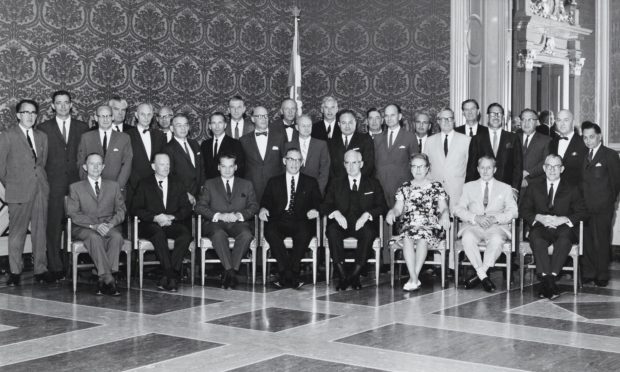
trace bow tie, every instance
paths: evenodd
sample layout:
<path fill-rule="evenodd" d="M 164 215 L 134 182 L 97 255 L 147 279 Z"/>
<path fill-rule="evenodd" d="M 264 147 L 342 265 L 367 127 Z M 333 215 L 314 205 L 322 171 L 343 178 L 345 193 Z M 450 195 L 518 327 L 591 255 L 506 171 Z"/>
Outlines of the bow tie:
<path fill-rule="evenodd" d="M 560 136 L 559 139 L 562 140 L 568 140 L 568 137 L 564 136 Z"/>
<path fill-rule="evenodd" d="M 255 132 L 255 136 L 257 137 L 262 135 L 267 136 L 268 132 L 266 131 L 262 131 L 264 132 Z"/>
<path fill-rule="evenodd" d="M 289 124 L 291 125 L 284 124 L 284 128 L 287 129 L 294 129 L 295 125 L 296 124 Z"/>
<path fill-rule="evenodd" d="M 142 131 L 143 134 L 148 132 L 151 130 L 148 128 L 143 130 Z"/>

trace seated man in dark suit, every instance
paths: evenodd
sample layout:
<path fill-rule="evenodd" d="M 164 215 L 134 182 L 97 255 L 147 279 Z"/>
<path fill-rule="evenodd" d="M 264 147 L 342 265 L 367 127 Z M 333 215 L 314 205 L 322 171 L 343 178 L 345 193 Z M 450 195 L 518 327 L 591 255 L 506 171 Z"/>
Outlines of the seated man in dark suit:
<path fill-rule="evenodd" d="M 315 231 L 312 221 L 320 216 L 316 208 L 321 202 L 321 195 L 316 179 L 300 173 L 301 164 L 303 160 L 300 149 L 292 148 L 287 151 L 283 160 L 287 173 L 270 178 L 262 198 L 259 218 L 265 222 L 264 235 L 272 250 L 273 254 L 277 261 L 280 275 L 278 281 L 274 283 L 277 287 L 299 288 L 304 284 L 299 279 L 300 263 Z M 289 256 L 283 242 L 286 237 L 293 237 L 293 247 Z"/>
<path fill-rule="evenodd" d="M 174 178 L 168 177 L 170 172 L 170 160 L 168 155 L 164 153 L 154 154 L 152 165 L 155 174 L 143 178 L 138 185 L 136 191 L 132 206 L 132 214 L 140 218 L 139 235 L 147 239 L 152 243 L 163 270 L 163 275 L 159 281 L 157 287 L 162 290 L 177 291 L 183 257 L 187 251 L 192 238 L 191 232 L 183 221 L 191 217 L 192 209 L 182 184 Z M 171 253 L 166 239 L 174 239 L 174 247 Z"/>
<path fill-rule="evenodd" d="M 578 186 L 566 181 L 561 175 L 564 170 L 561 157 L 551 154 L 546 157 L 543 167 L 546 177 L 530 184 L 526 190 L 524 198 L 520 207 L 520 213 L 530 228 L 529 241 L 535 257 L 537 274 L 542 276 L 542 288 L 538 297 L 553 299 L 559 297 L 560 293 L 556 283 L 559 274 L 567 258 L 573 243 L 577 241 L 579 222 L 586 217 L 586 209 L 584 201 Z M 554 247 L 552 256 L 548 256 L 548 248 L 552 243 Z"/>
<path fill-rule="evenodd" d="M 326 193 L 325 199 L 321 206 L 321 214 L 328 217 L 326 232 L 334 265 L 340 277 L 338 289 L 346 290 L 349 285 L 356 289 L 361 289 L 359 277 L 361 271 L 365 264 L 374 240 L 378 235 L 378 225 L 380 216 L 386 212 L 387 207 L 383 191 L 378 181 L 374 178 L 362 175 L 361 169 L 364 165 L 362 154 L 355 150 L 348 150 L 344 156 L 345 176 L 331 180 Z M 344 252 L 343 239 L 354 236 L 358 241 L 355 257 L 355 267 L 350 276 L 345 275 L 344 262 Z"/>
<path fill-rule="evenodd" d="M 102 155 L 93 153 L 86 157 L 86 162 L 83 166 L 87 173 L 87 179 L 74 183 L 70 187 L 70 192 L 67 205 L 67 215 L 73 220 L 72 236 L 77 239 L 82 240 L 94 263 L 99 277 L 98 287 L 96 294 L 100 295 L 106 292 L 111 295 L 120 296 L 113 273 L 118 272 L 119 260 L 119 254 L 124 242 L 119 225 L 124 221 L 126 209 L 118 183 L 111 180 L 102 179 L 101 174 L 104 167 Z"/>
<path fill-rule="evenodd" d="M 223 266 L 226 271 L 222 279 L 222 288 L 235 288 L 237 284 L 236 273 L 253 239 L 252 220 L 258 209 L 258 205 L 252 184 L 244 179 L 235 177 L 236 165 L 234 156 L 221 154 L 219 168 L 221 176 L 206 181 L 204 185 L 195 209 L 198 214 L 202 215 L 205 219 L 203 223 L 203 235 L 210 239 Z M 235 242 L 231 253 L 228 240 L 229 236 L 234 238 Z"/>
<path fill-rule="evenodd" d="M 232 154 L 236 156 L 237 160 L 237 176 L 242 177 L 243 175 L 244 156 L 243 149 L 239 141 L 231 137 L 226 133 L 227 125 L 226 119 L 224 113 L 220 112 L 216 112 L 210 115 L 209 126 L 213 137 L 202 142 L 201 149 L 206 177 L 205 179 L 211 179 L 220 175 L 218 170 L 219 160 L 218 158 L 219 154 Z"/>

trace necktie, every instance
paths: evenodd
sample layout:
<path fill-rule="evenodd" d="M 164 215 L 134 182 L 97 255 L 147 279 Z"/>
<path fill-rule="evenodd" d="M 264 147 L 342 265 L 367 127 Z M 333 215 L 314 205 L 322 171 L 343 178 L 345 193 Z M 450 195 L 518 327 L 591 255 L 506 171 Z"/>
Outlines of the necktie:
<path fill-rule="evenodd" d="M 104 131 L 103 144 L 102 142 L 103 153 L 103 157 L 105 158 L 107 150 L 108 142 L 107 135 L 107 131 Z"/>
<path fill-rule="evenodd" d="M 159 180 L 158 183 L 160 189 L 163 190 L 163 181 L 161 180 Z"/>
<path fill-rule="evenodd" d="M 218 140 L 216 137 L 214 140 L 213 157 L 215 159 L 217 155 L 218 149 Z"/>
<path fill-rule="evenodd" d="M 418 139 L 419 151 L 421 154 L 422 152 L 422 139 Z"/>
<path fill-rule="evenodd" d="M 119 125 L 115 125 L 115 130 L 118 132 L 120 132 L 120 128 Z"/>
<path fill-rule="evenodd" d="M 355 179 L 353 179 L 353 184 L 352 191 L 356 192 L 358 191 L 357 180 Z"/>
<path fill-rule="evenodd" d="M 489 182 L 485 182 L 485 187 L 483 199 L 483 204 L 485 209 L 486 209 L 488 205 L 489 193 Z"/>
<path fill-rule="evenodd" d="M 163 180 L 159 180 L 158 183 L 160 195 L 162 199 L 164 206 L 165 208 L 166 206 L 166 201 L 164 197 L 163 190 Z"/>
<path fill-rule="evenodd" d="M 469 130 L 469 136 L 472 137 L 474 136 L 472 127 L 470 125 Z"/>
<path fill-rule="evenodd" d="M 255 132 L 255 135 L 256 137 L 264 135 L 265 136 L 267 136 L 268 131 L 267 133 L 267 131 L 264 131 L 260 132 Z"/>
<path fill-rule="evenodd" d="M 66 125 L 66 121 L 63 121 L 63 124 L 62 135 L 66 145 L 67 141 L 68 143 L 67 132 Z"/>
<path fill-rule="evenodd" d="M 448 153 L 448 135 L 445 135 L 443 147 L 444 147 L 444 153 L 446 157 Z"/>
<path fill-rule="evenodd" d="M 553 183 L 551 183 L 548 194 L 547 199 L 547 203 L 548 209 L 552 210 L 554 206 L 553 203 L 554 190 Z"/>
<path fill-rule="evenodd" d="M 590 163 L 593 159 L 593 149 L 590 149 L 588 156 L 588 163 Z"/>
<path fill-rule="evenodd" d="M 292 213 L 294 208 L 295 198 L 295 178 L 293 177 L 291 178 L 290 193 L 290 199 L 288 211 Z"/>
<path fill-rule="evenodd" d="M 231 186 L 230 188 L 229 180 L 226 180 L 226 194 L 228 199 L 230 199 L 232 195 Z"/>
<path fill-rule="evenodd" d="M 184 142 L 184 147 L 185 151 L 189 157 L 191 162 L 194 167 L 196 166 L 194 162 L 194 158 L 192 156 L 193 153 L 191 151 L 188 146 L 187 141 Z"/>
<path fill-rule="evenodd" d="M 100 194 L 100 191 L 99 182 L 97 181 L 95 181 L 95 191 L 97 198 Z"/>
<path fill-rule="evenodd" d="M 527 149 L 529 144 L 530 135 L 527 135 L 526 138 L 524 145 L 524 149 Z"/>
<path fill-rule="evenodd" d="M 331 129 L 331 125 L 328 125 L 327 130 L 327 136 L 330 140 L 332 136 Z"/>
<path fill-rule="evenodd" d="M 189 149 L 187 143 L 188 142 L 184 142 L 184 149 L 188 156 L 189 156 Z"/>
<path fill-rule="evenodd" d="M 498 144 L 498 137 L 497 132 L 499 131 L 495 130 L 493 136 L 493 148 L 494 156 L 497 156 Z"/>
<path fill-rule="evenodd" d="M 564 136 L 560 136 L 559 139 L 562 140 L 568 140 L 568 137 Z"/>
<path fill-rule="evenodd" d="M 36 152 L 34 148 L 33 143 L 30 137 L 30 130 L 27 130 L 26 133 L 27 141 L 30 147 L 35 160 L 36 163 L 37 157 Z"/>
<path fill-rule="evenodd" d="M 237 139 L 239 138 L 239 123 L 237 122 L 235 123 L 234 134 L 234 138 Z"/>
<path fill-rule="evenodd" d="M 345 149 L 348 148 L 349 142 L 348 137 L 349 136 L 345 135 L 345 140 L 344 145 Z"/>
<path fill-rule="evenodd" d="M 390 149 L 392 147 L 393 143 L 393 131 L 390 131 L 389 139 L 388 144 L 388 149 Z"/>

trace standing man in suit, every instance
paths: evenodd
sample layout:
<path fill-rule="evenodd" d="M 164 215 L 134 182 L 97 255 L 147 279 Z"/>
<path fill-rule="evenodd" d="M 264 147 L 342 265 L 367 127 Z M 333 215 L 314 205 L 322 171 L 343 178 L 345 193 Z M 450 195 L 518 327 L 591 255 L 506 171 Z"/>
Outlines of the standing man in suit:
<path fill-rule="evenodd" d="M 114 96 L 109 100 L 108 105 L 112 110 L 113 115 L 112 124 L 112 129 L 118 132 L 124 132 L 128 130 L 132 125 L 124 125 L 128 104 L 126 100 L 118 96 Z"/>
<path fill-rule="evenodd" d="M 526 108 L 519 115 L 522 125 L 522 132 L 518 134 L 519 140 L 522 146 L 523 160 L 523 178 L 521 186 L 522 189 L 528 186 L 529 182 L 544 175 L 543 166 L 544 161 L 549 152 L 549 144 L 551 138 L 536 131 L 538 120 L 538 116 L 535 111 Z"/>
<path fill-rule="evenodd" d="M 597 124 L 587 121 L 582 124 L 582 130 L 584 142 L 589 151 L 583 166 L 583 175 L 582 188 L 588 213 L 588 222 L 585 228 L 584 235 L 583 279 L 583 283 L 593 281 L 597 286 L 606 287 L 610 278 L 609 269 L 609 263 L 611 255 L 611 247 L 612 225 L 617 197 L 620 191 L 620 160 L 616 151 L 610 149 L 602 144 L 602 138 L 601 129 Z"/>
<path fill-rule="evenodd" d="M 206 179 L 211 179 L 220 175 L 218 170 L 219 160 L 218 158 L 220 154 L 230 154 L 235 155 L 237 162 L 237 170 L 236 174 L 241 178 L 244 174 L 244 162 L 245 164 L 243 149 L 240 142 L 226 134 L 227 125 L 224 114 L 220 112 L 216 112 L 210 115 L 209 124 L 209 128 L 212 134 L 212 137 L 202 142 L 201 149 L 205 171 Z"/>
<path fill-rule="evenodd" d="M 466 121 L 464 125 L 457 127 L 455 130 L 460 133 L 465 134 L 472 138 L 480 132 L 488 132 L 488 128 L 484 126 L 480 125 L 480 111 L 478 102 L 474 99 L 468 99 L 463 102 L 461 108 Z"/>
<path fill-rule="evenodd" d="M 443 108 L 437 115 L 437 120 L 442 132 L 430 136 L 426 142 L 426 146 L 423 145 L 423 152 L 428 155 L 431 166 L 430 175 L 433 180 L 441 182 L 450 199 L 450 209 L 452 213 L 461 195 L 463 186 L 465 182 L 468 153 L 470 138 L 464 134 L 458 133 L 454 130 L 454 112 L 448 108 Z"/>
<path fill-rule="evenodd" d="M 150 124 L 153 117 L 153 108 L 151 104 L 145 103 L 140 103 L 137 108 L 135 115 L 137 122 L 137 126 L 129 128 L 126 133 L 130 138 L 133 153 L 132 164 L 132 170 L 129 181 L 126 202 L 127 207 L 131 209 L 131 204 L 140 180 L 148 176 L 153 174 L 152 161 L 154 155 L 162 151 L 166 143 L 165 135 L 160 131 L 150 128 Z"/>
<path fill-rule="evenodd" d="M 348 109 L 344 109 L 340 114 L 338 123 L 341 133 L 339 136 L 332 137 L 328 142 L 328 146 L 331 161 L 330 180 L 345 176 L 346 172 L 344 164 L 344 154 L 349 150 L 355 150 L 361 153 L 363 159 L 365 159 L 364 166 L 361 171 L 364 176 L 370 177 L 374 176 L 375 169 L 374 164 L 374 146 L 373 141 L 369 135 L 365 133 L 356 132 L 356 120 L 354 112 Z"/>
<path fill-rule="evenodd" d="M 375 137 L 383 133 L 385 125 L 383 122 L 383 118 L 380 113 L 378 109 L 373 107 L 366 111 L 366 115 L 367 121 L 368 133 L 374 141 Z"/>
<path fill-rule="evenodd" d="M 300 149 L 289 148 L 283 160 L 286 170 L 285 174 L 273 177 L 269 181 L 262 198 L 259 218 L 265 222 L 264 235 L 278 264 L 279 274 L 279 280 L 274 283 L 279 288 L 287 287 L 298 289 L 304 284 L 299 278 L 301 260 L 315 232 L 313 220 L 319 217 L 318 207 L 322 200 L 317 181 L 313 178 L 300 173 L 301 164 L 303 160 Z M 289 255 L 284 244 L 285 237 L 293 237 L 293 246 Z M 309 127 L 313 124 L 310 120 Z"/>
<path fill-rule="evenodd" d="M 158 128 L 161 132 L 165 134 L 166 139 L 166 143 L 170 141 L 173 137 L 173 133 L 171 129 L 171 119 L 173 118 L 174 114 L 171 108 L 167 106 L 163 106 L 159 111 L 158 116 Z"/>
<path fill-rule="evenodd" d="M 578 185 L 573 184 L 561 175 L 564 170 L 561 157 L 555 154 L 551 154 L 546 157 L 543 167 L 546 177 L 530 184 L 526 190 L 524 198 L 520 207 L 520 214 L 530 227 L 529 241 L 535 257 L 537 275 L 542 276 L 542 287 L 539 293 L 539 297 L 553 299 L 559 297 L 560 293 L 556 283 L 557 277 L 561 270 L 571 249 L 572 244 L 577 241 L 578 237 L 579 222 L 588 216 L 586 207 Z M 552 243 L 554 247 L 553 254 L 549 257 L 548 248 Z"/>
<path fill-rule="evenodd" d="M 365 165 L 361 153 L 355 150 L 349 150 L 345 153 L 343 162 L 346 169 L 346 175 L 330 181 L 324 201 L 321 205 L 321 214 L 327 217 L 326 233 L 334 266 L 340 277 L 338 289 L 345 290 L 350 285 L 355 289 L 362 289 L 359 276 L 366 262 L 374 240 L 378 236 L 380 216 L 387 211 L 384 194 L 380 184 L 375 178 L 363 175 L 361 170 Z M 357 246 L 355 256 L 355 267 L 349 276 L 346 275 L 344 265 L 344 252 L 343 239 L 354 236 L 357 240 Z"/>
<path fill-rule="evenodd" d="M 139 230 L 140 236 L 149 240 L 153 245 L 163 271 L 163 275 L 158 282 L 157 287 L 162 290 L 177 292 L 183 258 L 192 240 L 192 235 L 185 221 L 191 218 L 192 209 L 183 186 L 178 180 L 168 177 L 170 170 L 170 160 L 168 155 L 164 153 L 156 153 L 153 159 L 152 168 L 155 173 L 144 178 L 138 184 L 132 207 L 132 214 L 140 219 Z M 166 239 L 174 239 L 174 247 L 171 253 Z"/>
<path fill-rule="evenodd" d="M 588 151 L 581 136 L 575 132 L 573 114 L 568 110 L 562 110 L 558 113 L 556 123 L 558 135 L 552 139 L 549 145 L 549 153 L 558 155 L 562 158 L 562 162 L 565 169 L 561 177 L 573 185 L 580 185 L 582 181 L 583 171 L 583 164 L 586 158 Z"/>
<path fill-rule="evenodd" d="M 337 100 L 331 96 L 327 96 L 322 99 L 321 111 L 323 115 L 323 119 L 313 123 L 312 133 L 312 137 L 321 140 L 327 141 L 333 137 L 338 137 L 340 134 L 340 129 L 337 124 L 338 104 Z"/>
<path fill-rule="evenodd" d="M 246 108 L 242 97 L 238 96 L 233 96 L 229 101 L 229 106 L 228 110 L 230 115 L 230 120 L 229 124 L 226 128 L 226 134 L 231 137 L 238 140 L 244 135 L 253 131 L 254 130 L 254 126 L 253 122 L 245 117 Z"/>
<path fill-rule="evenodd" d="M 63 229 L 64 211 L 64 198 L 68 193 L 70 184 L 79 181 L 79 169 L 77 165 L 77 154 L 79 142 L 82 134 L 89 130 L 88 124 L 71 117 L 72 100 L 71 95 L 68 91 L 60 90 L 52 94 L 52 107 L 55 113 L 55 117 L 39 125 L 38 129 L 47 135 L 48 145 L 48 154 L 45 169 L 48 179 L 50 190 L 48 202 L 47 225 L 47 254 L 48 270 L 57 280 L 65 277 L 61 242 L 61 234 Z"/>
<path fill-rule="evenodd" d="M 284 135 L 285 140 L 285 144 L 289 144 L 297 138 L 298 138 L 298 132 L 296 128 L 297 109 L 297 105 L 295 100 L 289 98 L 282 101 L 280 110 L 281 118 L 276 120 L 269 125 L 269 129 L 273 131 L 281 131 Z"/>
<path fill-rule="evenodd" d="M 220 163 L 219 168 L 221 176 L 206 181 L 200 195 L 196 208 L 196 212 L 204 217 L 202 234 L 210 239 L 225 270 L 221 283 L 223 288 L 235 288 L 237 284 L 236 274 L 253 238 L 252 228 L 253 218 L 258 211 L 258 205 L 252 184 L 248 181 L 234 176 L 236 168 L 234 155 L 222 155 L 219 159 Z M 234 238 L 235 242 L 232 251 L 229 247 L 228 237 Z"/>
<path fill-rule="evenodd" d="M 10 275 L 7 282 L 7 286 L 15 286 L 20 284 L 20 278 L 23 267 L 23 253 L 28 227 L 31 226 L 31 238 L 34 266 L 35 281 L 53 282 L 55 278 L 47 270 L 46 245 L 46 229 L 49 193 L 49 187 L 44 167 L 48 156 L 48 143 L 46 134 L 34 128 L 38 112 L 38 105 L 34 100 L 22 99 L 16 106 L 16 115 L 19 123 L 0 133 L 0 182 L 5 186 L 5 200 L 8 204 L 9 216 L 9 233 L 8 244 Z"/>
<path fill-rule="evenodd" d="M 431 126 L 430 117 L 427 113 L 421 112 L 416 112 L 414 115 L 414 126 L 415 140 L 418 145 L 419 152 L 422 153 L 426 145 L 427 140 L 429 136 Z"/>
<path fill-rule="evenodd" d="M 82 163 L 88 154 L 97 153 L 103 156 L 105 167 L 101 175 L 103 179 L 110 180 L 117 182 L 123 194 L 131 172 L 133 153 L 130 137 L 125 133 L 117 131 L 112 129 L 112 124 L 113 110 L 108 106 L 100 106 L 97 110 L 97 115 L 98 129 L 86 132 L 82 136 L 79 143 L 77 156 L 78 166 L 84 165 Z M 85 179 L 86 175 L 85 169 L 81 168 L 80 178 Z"/>
<path fill-rule="evenodd" d="M 182 113 L 177 113 L 172 120 L 172 125 L 174 137 L 170 142 L 165 145 L 164 150 L 170 157 L 171 171 L 170 170 L 171 177 L 179 180 L 183 185 L 192 206 L 196 205 L 196 197 L 200 192 L 200 188 L 204 182 L 205 176 L 200 147 L 196 141 L 188 137 L 189 131 L 189 121 L 187 116 Z"/>
<path fill-rule="evenodd" d="M 465 183 L 462 195 L 455 209 L 455 215 L 464 222 L 457 234 L 461 237 L 464 250 L 467 257 L 476 271 L 474 275 L 466 280 L 465 285 L 467 289 L 473 288 L 482 282 L 483 288 L 488 292 L 494 292 L 496 287 L 489 277 L 487 271 L 494 266 L 502 251 L 503 243 L 512 236 L 510 225 L 512 219 L 518 217 L 518 208 L 512 192 L 511 186 L 496 180 L 493 176 L 496 170 L 494 157 L 484 156 L 478 160 L 478 171 L 481 179 Z M 486 248 L 483 261 L 478 243 L 486 241 Z"/>
<path fill-rule="evenodd" d="M 285 138 L 284 132 L 270 129 L 267 109 L 261 106 L 257 106 L 254 110 L 252 116 L 252 120 L 255 125 L 255 130 L 243 136 L 240 140 L 245 156 L 246 165 L 245 172 L 245 178 L 251 182 L 253 186 L 258 200 L 262 199 L 263 192 L 269 179 L 277 175 L 282 174 L 284 170 L 283 165 L 281 160 L 284 154 Z"/>
<path fill-rule="evenodd" d="M 96 294 L 101 295 L 106 292 L 114 297 L 120 295 L 113 275 L 118 272 L 120 250 L 124 243 L 120 225 L 125 217 L 126 209 L 118 183 L 114 181 L 103 179 L 102 171 L 105 167 L 102 156 L 97 153 L 91 153 L 87 157 L 83 166 L 88 174 L 86 180 L 79 181 L 70 185 L 70 193 L 67 203 L 67 215 L 72 219 L 72 236 L 77 239 L 82 240 L 94 263 L 99 277 L 98 286 Z"/>
<path fill-rule="evenodd" d="M 285 146 L 287 150 L 290 148 L 296 148 L 300 150 L 302 155 L 301 173 L 314 178 L 318 181 L 319 187 L 322 195 L 324 195 L 325 189 L 329 178 L 330 160 L 327 142 L 311 137 L 312 129 L 312 121 L 310 115 L 300 115 L 297 120 L 299 135 L 297 139 Z"/>
<path fill-rule="evenodd" d="M 504 122 L 504 108 L 498 103 L 491 103 L 487 110 L 489 128 L 487 132 L 479 131 L 477 135 L 471 139 L 469 150 L 466 183 L 480 178 L 477 169 L 477 162 L 480 157 L 485 156 L 493 156 L 496 160 L 496 166 L 495 179 L 501 182 L 511 185 L 516 199 L 520 191 L 523 174 L 523 164 L 521 148 L 521 144 L 517 135 L 511 132 L 503 130 Z"/>
<path fill-rule="evenodd" d="M 411 174 L 409 160 L 412 155 L 419 152 L 418 145 L 415 139 L 415 135 L 400 127 L 399 122 L 402 117 L 399 106 L 391 104 L 384 108 L 384 118 L 388 129 L 374 138 L 374 146 L 376 173 L 376 177 L 380 182 L 385 194 L 385 198 L 389 209 L 393 207 L 395 203 L 394 197 L 398 188 L 406 181 L 411 179 Z"/>

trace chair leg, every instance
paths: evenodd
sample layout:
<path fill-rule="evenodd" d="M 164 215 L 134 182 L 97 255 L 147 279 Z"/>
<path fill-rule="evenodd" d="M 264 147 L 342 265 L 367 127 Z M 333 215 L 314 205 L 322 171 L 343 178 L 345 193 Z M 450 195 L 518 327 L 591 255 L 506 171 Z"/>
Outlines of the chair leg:
<path fill-rule="evenodd" d="M 252 252 L 251 262 L 252 268 L 252 283 L 253 285 L 256 284 L 256 260 L 257 262 L 256 257 L 257 249 L 256 245 L 255 245 Z"/>
<path fill-rule="evenodd" d="M 73 292 L 75 296 L 77 289 L 77 268 L 78 256 L 79 254 L 74 251 L 72 253 L 72 270 L 73 288 Z"/>
<path fill-rule="evenodd" d="M 375 279 L 376 285 L 378 288 L 379 284 L 380 268 L 381 254 L 381 250 L 380 248 L 376 250 L 375 251 Z"/>
<path fill-rule="evenodd" d="M 445 288 L 445 271 L 446 255 L 446 251 L 444 250 L 440 252 L 441 260 L 441 284 L 442 288 Z"/>
<path fill-rule="evenodd" d="M 524 265 L 524 255 L 519 252 L 519 264 L 520 284 L 520 291 L 523 292 L 524 282 L 524 272 L 525 274 Z"/>
<path fill-rule="evenodd" d="M 262 271 L 263 281 L 263 285 L 266 286 L 267 264 L 267 251 L 268 249 L 265 244 L 262 247 Z"/>
<path fill-rule="evenodd" d="M 317 275 L 317 269 L 318 253 L 317 255 L 318 247 L 318 243 L 317 245 L 312 251 L 312 257 L 313 259 L 312 263 L 313 271 L 313 285 L 316 285 Z"/>
<path fill-rule="evenodd" d="M 459 256 L 460 252 L 456 250 L 455 249 L 454 256 L 454 278 L 455 284 L 454 282 L 455 288 L 459 288 L 458 287 L 459 280 L 458 282 L 459 274 Z"/>
<path fill-rule="evenodd" d="M 330 266 L 331 262 L 330 251 L 328 247 L 326 245 L 325 250 L 325 263 L 326 281 L 326 285 L 330 286 L 329 285 L 330 281 Z"/>
<path fill-rule="evenodd" d="M 141 291 L 143 287 L 143 280 L 144 260 L 144 256 L 145 252 L 139 247 L 138 253 L 139 257 L 139 287 Z"/>
<path fill-rule="evenodd" d="M 574 257 L 573 260 L 573 266 L 574 264 L 573 271 L 573 291 L 575 296 L 577 296 L 578 288 L 579 272 L 578 257 Z"/>
<path fill-rule="evenodd" d="M 192 287 L 194 286 L 195 268 L 195 259 L 196 245 L 193 241 L 191 244 L 191 250 L 190 255 L 191 259 L 191 264 L 190 273 L 191 277 L 190 282 Z"/>
<path fill-rule="evenodd" d="M 126 261 L 127 269 L 126 267 L 127 277 L 127 289 L 129 290 L 131 287 L 131 262 L 132 264 L 131 255 L 131 250 L 128 250 L 126 254 Z"/>
<path fill-rule="evenodd" d="M 201 247 L 201 286 L 205 287 L 204 286 L 205 282 L 205 263 L 206 249 L 205 249 Z"/>
<path fill-rule="evenodd" d="M 389 247 L 390 251 L 390 281 L 391 287 L 394 287 L 394 270 L 395 250 L 394 245 L 392 245 Z"/>
<path fill-rule="evenodd" d="M 506 259 L 506 283 L 507 291 L 510 291 L 511 273 L 511 255 L 512 254 L 508 253 L 506 255 L 505 253 Z"/>

